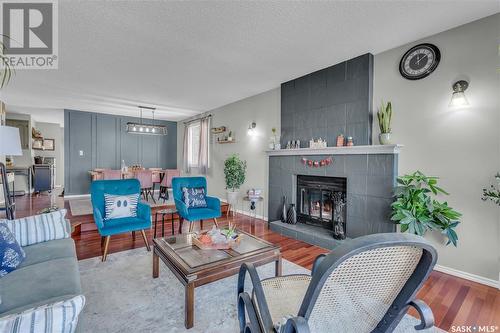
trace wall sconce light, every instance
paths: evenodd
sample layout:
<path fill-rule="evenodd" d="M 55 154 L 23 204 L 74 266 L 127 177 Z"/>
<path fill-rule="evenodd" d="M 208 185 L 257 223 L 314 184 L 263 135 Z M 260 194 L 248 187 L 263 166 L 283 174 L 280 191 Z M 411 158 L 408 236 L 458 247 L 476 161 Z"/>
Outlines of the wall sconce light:
<path fill-rule="evenodd" d="M 463 80 L 461 80 L 456 82 L 452 85 L 453 91 L 453 92 L 449 106 L 452 107 L 457 107 L 468 106 L 469 104 L 464 92 L 468 87 L 468 82 Z"/>
<path fill-rule="evenodd" d="M 256 129 L 256 124 L 257 123 L 253 122 L 249 125 L 248 129 L 247 134 L 251 136 L 254 136 L 256 134 L 255 127 Z"/>

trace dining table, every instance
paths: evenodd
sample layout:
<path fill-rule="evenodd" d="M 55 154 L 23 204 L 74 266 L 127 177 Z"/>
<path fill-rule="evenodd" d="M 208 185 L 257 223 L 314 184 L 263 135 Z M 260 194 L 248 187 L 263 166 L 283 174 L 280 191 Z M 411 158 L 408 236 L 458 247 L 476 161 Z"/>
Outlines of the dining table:
<path fill-rule="evenodd" d="M 104 169 L 101 169 L 97 168 L 99 169 L 94 169 L 89 171 L 92 181 L 97 180 L 102 180 L 103 178 L 103 173 Z M 165 173 L 165 171 L 160 168 L 151 168 L 147 170 L 153 171 L 152 172 L 152 178 L 155 179 L 155 178 L 160 180 L 158 181 L 161 182 L 163 177 Z M 124 179 L 129 179 L 134 178 L 134 171 L 145 170 L 147 169 L 137 169 L 135 170 L 131 169 L 133 170 L 121 171 L 121 178 Z"/>

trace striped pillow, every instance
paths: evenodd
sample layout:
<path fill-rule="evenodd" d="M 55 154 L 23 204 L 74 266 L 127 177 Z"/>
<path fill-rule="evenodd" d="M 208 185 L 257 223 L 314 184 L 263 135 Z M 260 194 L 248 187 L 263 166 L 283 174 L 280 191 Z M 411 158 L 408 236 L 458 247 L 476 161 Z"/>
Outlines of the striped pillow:
<path fill-rule="evenodd" d="M 104 193 L 105 201 L 105 220 L 128 217 L 137 217 L 137 206 L 139 198 L 139 194 L 122 195 L 118 195 L 108 194 Z"/>
<path fill-rule="evenodd" d="M 70 232 L 67 227 L 67 223 L 65 219 L 66 209 L 61 209 L 61 210 L 45 214 L 38 215 L 12 220 L 3 220 L 14 235 L 16 239 L 21 246 L 26 246 L 47 241 L 68 238 L 70 237 Z"/>
<path fill-rule="evenodd" d="M 5 333 L 23 333 L 27 332 L 36 333 L 44 333 L 48 332 L 55 333 L 74 333 L 78 322 L 78 317 L 85 304 L 85 297 L 81 294 L 68 300 L 40 306 L 35 308 L 29 309 L 18 314 L 13 314 L 0 318 L 0 332 Z"/>

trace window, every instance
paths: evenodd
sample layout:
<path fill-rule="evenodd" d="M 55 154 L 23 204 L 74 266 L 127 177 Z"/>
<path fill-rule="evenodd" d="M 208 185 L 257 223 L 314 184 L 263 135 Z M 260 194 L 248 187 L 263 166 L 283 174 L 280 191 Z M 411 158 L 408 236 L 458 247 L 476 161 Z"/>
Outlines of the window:
<path fill-rule="evenodd" d="M 200 123 L 196 122 L 196 123 L 191 124 L 187 127 L 188 133 L 188 163 L 190 167 L 198 167 L 199 159 L 200 136 L 200 130 L 201 128 Z"/>

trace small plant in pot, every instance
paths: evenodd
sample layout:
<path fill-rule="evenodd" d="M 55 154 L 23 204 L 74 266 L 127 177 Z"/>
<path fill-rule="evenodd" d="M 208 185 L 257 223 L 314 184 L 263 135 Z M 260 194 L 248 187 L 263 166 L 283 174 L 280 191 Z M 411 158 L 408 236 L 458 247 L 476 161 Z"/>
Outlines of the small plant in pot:
<path fill-rule="evenodd" d="M 377 116 L 379 124 L 380 131 L 379 138 L 380 143 L 383 145 L 391 144 L 391 131 L 392 109 L 392 105 L 390 101 L 386 103 L 382 102 L 381 106 L 377 112 Z"/>
<path fill-rule="evenodd" d="M 244 183 L 245 179 L 246 171 L 246 161 L 242 161 L 237 154 L 233 154 L 226 159 L 224 163 L 224 171 L 226 186 L 228 204 L 233 205 L 237 202 L 240 186 Z"/>
<path fill-rule="evenodd" d="M 402 176 L 397 178 L 398 185 L 395 191 L 396 201 L 391 205 L 392 209 L 392 215 L 391 220 L 400 225 L 402 232 L 408 232 L 422 236 L 429 230 L 436 230 L 441 232 L 448 240 L 447 245 L 451 243 L 455 246 L 457 246 L 458 237 L 455 229 L 460 222 L 461 213 L 448 206 L 448 202 L 439 202 L 434 198 L 439 194 L 449 195 L 446 191 L 437 186 L 438 177 L 428 177 L 418 170 L 412 174 Z"/>

